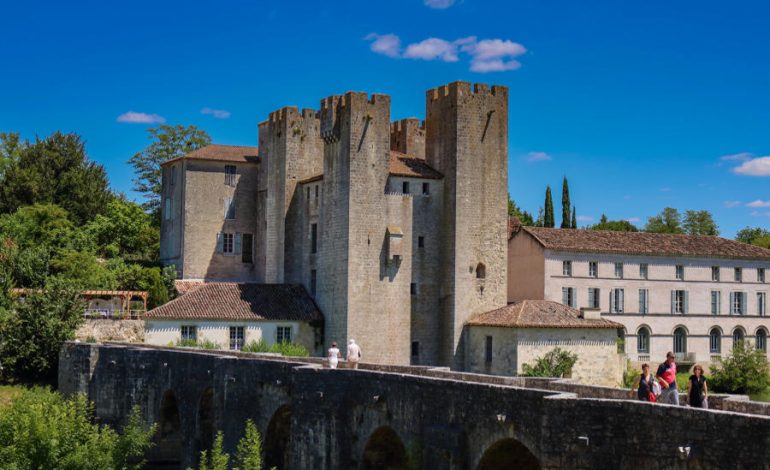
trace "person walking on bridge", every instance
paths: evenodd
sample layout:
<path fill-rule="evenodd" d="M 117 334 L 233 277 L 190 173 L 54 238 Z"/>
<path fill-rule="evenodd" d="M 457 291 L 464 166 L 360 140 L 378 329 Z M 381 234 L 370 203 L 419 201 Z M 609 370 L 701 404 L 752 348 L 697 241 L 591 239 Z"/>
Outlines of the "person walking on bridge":
<path fill-rule="evenodd" d="M 361 350 L 360 346 L 356 343 L 354 339 L 350 339 L 347 346 L 347 360 L 351 369 L 357 369 L 361 356 Z"/>
<path fill-rule="evenodd" d="M 642 374 L 636 378 L 632 388 L 632 395 L 635 389 L 637 392 L 637 398 L 642 401 L 656 402 L 656 396 L 653 390 L 653 386 L 652 384 L 655 380 L 650 372 L 650 365 L 646 363 L 642 365 Z"/>
<path fill-rule="evenodd" d="M 666 360 L 660 364 L 656 372 L 656 376 L 662 388 L 662 390 L 659 402 L 668 404 L 679 405 L 679 393 L 677 388 L 676 375 L 677 369 L 675 361 L 675 356 L 673 352 L 669 351 L 666 355 Z"/>
<path fill-rule="evenodd" d="M 328 361 L 330 369 L 336 369 L 338 365 L 339 360 L 342 356 L 340 351 L 337 346 L 337 342 L 333 341 L 330 348 L 328 349 L 327 356 Z"/>

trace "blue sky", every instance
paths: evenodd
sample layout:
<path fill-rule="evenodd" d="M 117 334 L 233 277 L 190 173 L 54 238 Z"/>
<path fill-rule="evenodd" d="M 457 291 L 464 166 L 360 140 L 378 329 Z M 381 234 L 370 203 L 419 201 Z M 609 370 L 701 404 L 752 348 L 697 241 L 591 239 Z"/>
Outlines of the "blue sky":
<path fill-rule="evenodd" d="M 725 237 L 748 225 L 770 228 L 770 58 L 770 1 L 652 1 L 532 0 L 528 1 L 438 0 L 349 1 L 265 2 L 246 1 L 154 2 L 3 2 L 0 22 L 0 130 L 19 132 L 29 139 L 59 130 L 78 132 L 86 139 L 90 157 L 106 165 L 113 187 L 130 194 L 132 171 L 125 161 L 147 144 L 146 129 L 154 124 L 121 121 L 163 119 L 168 123 L 194 124 L 207 130 L 218 143 L 256 145 L 258 122 L 283 105 L 317 108 L 321 97 L 356 90 L 391 94 L 393 119 L 424 115 L 424 91 L 456 79 L 510 86 L 509 191 L 522 207 L 536 213 L 548 183 L 559 200 L 562 175 L 568 175 L 581 226 L 599 219 L 601 213 L 639 223 L 666 207 L 712 210 Z"/>

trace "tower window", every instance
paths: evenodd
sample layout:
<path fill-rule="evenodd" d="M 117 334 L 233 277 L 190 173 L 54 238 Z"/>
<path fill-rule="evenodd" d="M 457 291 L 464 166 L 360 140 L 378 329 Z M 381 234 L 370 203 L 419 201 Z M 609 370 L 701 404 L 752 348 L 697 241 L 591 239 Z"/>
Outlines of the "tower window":
<path fill-rule="evenodd" d="M 228 186 L 235 186 L 236 180 L 236 165 L 225 165 L 224 170 L 225 168 L 225 184 Z"/>
<path fill-rule="evenodd" d="M 410 185 L 408 181 L 404 181 L 402 184 L 402 193 L 405 194 L 410 194 Z"/>
<path fill-rule="evenodd" d="M 311 253 L 315 254 L 316 252 L 317 254 L 317 225 L 318 224 L 315 223 L 311 224 Z"/>
<path fill-rule="evenodd" d="M 310 273 L 310 290 L 311 295 L 315 297 L 317 288 L 317 272 L 314 268 Z"/>
<path fill-rule="evenodd" d="M 417 295 L 417 284 L 415 283 L 410 283 L 410 295 Z"/>
<path fill-rule="evenodd" d="M 479 279 L 485 279 L 486 275 L 486 269 L 484 264 L 483 263 L 479 263 L 476 267 L 476 278 Z"/>
<path fill-rule="evenodd" d="M 488 365 L 492 363 L 493 349 L 493 337 L 491 336 L 486 336 L 485 339 L 485 361 Z"/>
<path fill-rule="evenodd" d="M 418 246 L 419 248 L 423 248 L 424 246 L 424 236 L 418 236 Z"/>
<path fill-rule="evenodd" d="M 429 183 L 425 182 L 423 183 L 422 184 L 422 194 L 425 195 L 429 195 L 430 193 L 430 187 Z"/>

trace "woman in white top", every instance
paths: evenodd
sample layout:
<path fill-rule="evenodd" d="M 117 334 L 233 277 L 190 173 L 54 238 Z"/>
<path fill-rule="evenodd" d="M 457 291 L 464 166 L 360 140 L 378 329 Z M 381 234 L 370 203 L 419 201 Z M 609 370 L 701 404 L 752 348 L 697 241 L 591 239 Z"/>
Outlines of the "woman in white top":
<path fill-rule="evenodd" d="M 337 342 L 332 342 L 331 346 L 328 350 L 327 359 L 328 357 L 329 367 L 336 370 L 338 363 L 339 359 L 342 357 L 341 353 L 337 346 Z"/>

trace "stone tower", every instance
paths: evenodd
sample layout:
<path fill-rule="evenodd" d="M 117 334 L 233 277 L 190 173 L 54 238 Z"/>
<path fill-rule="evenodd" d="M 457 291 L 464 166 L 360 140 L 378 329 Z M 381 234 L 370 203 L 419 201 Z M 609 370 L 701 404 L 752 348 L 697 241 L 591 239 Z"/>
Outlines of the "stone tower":
<path fill-rule="evenodd" d="M 463 325 L 469 316 L 477 312 L 488 311 L 506 304 L 507 263 L 506 259 L 507 179 L 508 91 L 506 87 L 477 84 L 472 90 L 468 82 L 456 82 L 427 91 L 426 99 L 426 158 L 429 164 L 444 175 L 444 196 L 442 222 L 440 281 L 441 349 L 440 364 L 462 367 L 464 351 L 462 336 Z"/>

